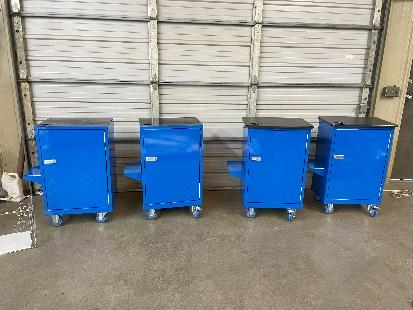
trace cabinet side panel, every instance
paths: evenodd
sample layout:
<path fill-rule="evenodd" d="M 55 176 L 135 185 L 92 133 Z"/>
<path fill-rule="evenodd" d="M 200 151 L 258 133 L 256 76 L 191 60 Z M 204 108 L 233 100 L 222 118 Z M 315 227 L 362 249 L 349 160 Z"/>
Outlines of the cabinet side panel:
<path fill-rule="evenodd" d="M 115 158 L 115 149 L 114 130 L 113 123 L 110 123 L 106 130 L 107 135 L 108 139 L 106 143 L 106 159 L 107 175 L 108 185 L 109 205 L 112 209 L 113 207 L 113 201 L 114 195 L 113 193 L 117 191 L 116 183 L 117 185 L 116 173 L 114 173 L 116 168 L 113 163 L 111 158 Z"/>
<path fill-rule="evenodd" d="M 334 130 L 332 126 L 323 121 L 320 121 L 318 132 L 315 155 L 314 166 L 318 168 L 324 168 L 324 176 L 321 176 L 313 172 L 312 183 L 311 188 L 319 198 L 323 201 L 325 197 L 327 182 L 327 178 L 329 166 L 330 156 L 331 158 L 332 137 Z"/>

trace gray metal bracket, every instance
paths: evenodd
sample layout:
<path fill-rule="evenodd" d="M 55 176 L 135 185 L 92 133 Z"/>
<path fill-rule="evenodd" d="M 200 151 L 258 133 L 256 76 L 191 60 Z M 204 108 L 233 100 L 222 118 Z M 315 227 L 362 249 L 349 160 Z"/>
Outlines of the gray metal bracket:
<path fill-rule="evenodd" d="M 366 70 L 364 78 L 364 86 L 362 92 L 361 101 L 359 106 L 358 115 L 363 117 L 366 116 L 370 107 L 373 88 L 373 74 L 376 70 L 377 61 L 377 56 L 379 40 L 380 35 L 382 34 L 381 27 L 383 12 L 383 0 L 375 0 L 375 9 L 372 23 L 373 27 L 371 31 L 369 43 L 369 50 Z"/>
<path fill-rule="evenodd" d="M 254 24 L 251 30 L 251 43 L 249 79 L 248 101 L 247 112 L 247 116 L 252 117 L 256 115 L 256 109 L 258 94 L 259 69 L 260 63 L 261 44 L 262 34 L 263 10 L 263 0 L 254 0 L 253 13 L 253 20 Z"/>
<path fill-rule="evenodd" d="M 158 15 L 157 4 L 157 0 L 148 0 L 148 15 L 150 20 L 148 24 L 149 50 L 150 77 L 150 103 L 151 109 L 150 113 L 152 118 L 159 118 L 159 78 L 158 39 L 158 20 L 157 22 Z"/>
<path fill-rule="evenodd" d="M 24 32 L 22 18 L 19 14 L 21 13 L 21 5 L 19 0 L 10 0 L 9 7 L 12 23 L 12 27 L 14 43 L 14 48 L 16 61 L 16 65 L 18 77 L 21 102 L 22 106 L 22 110 L 24 114 L 25 134 L 26 145 L 29 153 L 29 164 L 33 166 L 37 164 L 38 160 L 35 141 L 34 128 L 34 122 L 32 102 L 32 94 L 30 84 L 28 83 L 29 73 L 28 65 L 26 59 L 26 55 L 24 37 Z"/>

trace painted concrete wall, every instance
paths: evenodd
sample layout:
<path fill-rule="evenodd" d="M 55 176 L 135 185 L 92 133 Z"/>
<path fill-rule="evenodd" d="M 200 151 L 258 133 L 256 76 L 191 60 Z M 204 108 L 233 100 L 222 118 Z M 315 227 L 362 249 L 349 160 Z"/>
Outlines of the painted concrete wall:
<path fill-rule="evenodd" d="M 10 32 L 10 28 L 6 5 L 6 0 L 0 0 L 0 163 L 4 170 L 10 172 L 17 172 L 21 173 L 22 167 L 22 162 L 23 154 L 21 145 L 22 137 L 20 115 L 18 107 L 18 97 L 16 77 L 14 69 L 12 48 Z"/>
<path fill-rule="evenodd" d="M 374 106 L 373 115 L 397 124 L 400 126 L 401 122 L 408 82 L 409 75 L 413 56 L 413 1 L 409 0 L 392 0 L 384 47 L 383 57 L 378 84 L 375 104 Z M 392 98 L 384 97 L 381 94 L 383 87 L 394 85 L 401 87 L 401 93 L 399 97 Z M 394 161 L 395 152 L 398 140 L 399 128 L 397 128 L 394 141 L 388 176 L 390 176 Z"/>

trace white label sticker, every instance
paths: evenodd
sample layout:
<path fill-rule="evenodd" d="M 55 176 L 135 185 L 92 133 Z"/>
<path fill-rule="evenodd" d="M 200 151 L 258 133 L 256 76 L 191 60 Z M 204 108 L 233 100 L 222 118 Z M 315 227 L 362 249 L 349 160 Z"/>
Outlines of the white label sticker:
<path fill-rule="evenodd" d="M 57 160 L 56 162 L 56 159 L 48 159 L 43 161 L 44 165 L 56 164 Z"/>

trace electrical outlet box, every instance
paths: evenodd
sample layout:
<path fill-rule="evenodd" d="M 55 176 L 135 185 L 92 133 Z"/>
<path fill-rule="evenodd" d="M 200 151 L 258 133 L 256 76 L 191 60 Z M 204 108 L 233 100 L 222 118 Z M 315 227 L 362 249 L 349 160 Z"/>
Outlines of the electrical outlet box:
<path fill-rule="evenodd" d="M 392 86 L 387 86 L 383 88 L 383 92 L 382 93 L 384 97 L 399 97 L 400 95 L 400 89 L 401 88 L 394 85 Z"/>

